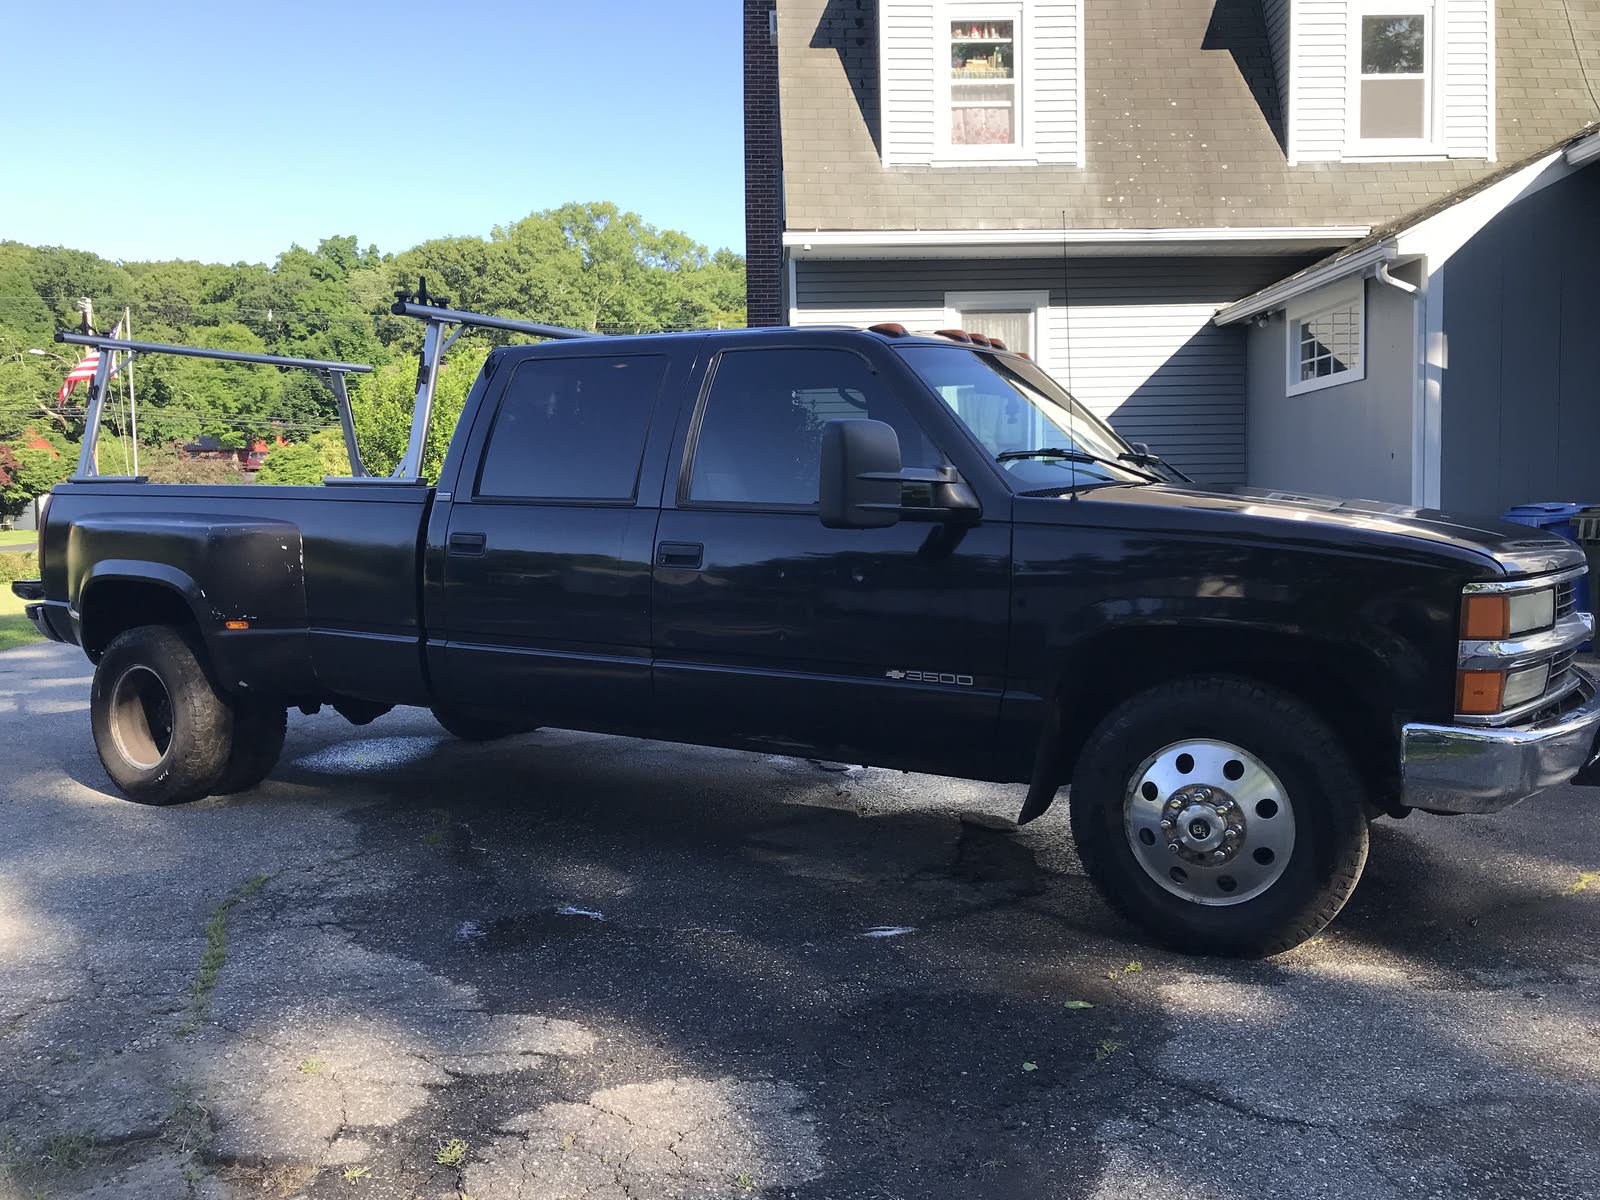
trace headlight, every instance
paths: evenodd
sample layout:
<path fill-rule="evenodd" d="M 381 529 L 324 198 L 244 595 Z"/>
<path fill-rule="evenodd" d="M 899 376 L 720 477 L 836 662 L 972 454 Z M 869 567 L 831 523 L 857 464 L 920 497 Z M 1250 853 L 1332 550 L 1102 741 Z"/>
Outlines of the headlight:
<path fill-rule="evenodd" d="M 1462 635 L 1464 639 L 1479 641 L 1498 640 L 1553 626 L 1555 617 L 1555 588 L 1549 587 L 1532 591 L 1503 594 L 1469 594 L 1464 597 L 1462 611 Z"/>

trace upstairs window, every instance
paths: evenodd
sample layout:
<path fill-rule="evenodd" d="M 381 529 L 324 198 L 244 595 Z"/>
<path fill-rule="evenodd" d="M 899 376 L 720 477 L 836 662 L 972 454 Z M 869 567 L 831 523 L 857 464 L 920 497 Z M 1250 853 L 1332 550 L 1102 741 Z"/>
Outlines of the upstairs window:
<path fill-rule="evenodd" d="M 978 12 L 973 15 L 957 15 L 949 21 L 949 44 L 951 65 L 949 111 L 950 144 L 954 147 L 1015 147 L 1021 143 L 1021 123 L 1018 99 L 1018 22 L 1013 19 L 996 19 Z"/>
<path fill-rule="evenodd" d="M 1421 140 L 1428 136 L 1429 59 L 1427 13 L 1401 13 L 1363 14 L 1360 23 L 1359 135 L 1362 140 Z"/>

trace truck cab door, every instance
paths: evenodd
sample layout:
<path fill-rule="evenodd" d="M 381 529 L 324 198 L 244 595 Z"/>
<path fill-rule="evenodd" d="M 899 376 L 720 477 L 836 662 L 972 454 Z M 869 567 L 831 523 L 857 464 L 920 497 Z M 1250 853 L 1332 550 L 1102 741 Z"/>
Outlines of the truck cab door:
<path fill-rule="evenodd" d="M 446 513 L 435 517 L 429 555 L 436 581 L 429 610 L 429 656 L 436 695 L 447 706 L 519 722 L 605 730 L 635 731 L 649 720 L 651 571 L 661 472 L 671 434 L 671 407 L 663 403 L 677 359 L 676 351 L 648 348 L 598 352 L 580 341 L 543 347 L 502 367 L 503 384 L 480 409 Z"/>
<path fill-rule="evenodd" d="M 906 466 L 943 466 L 947 457 L 881 373 L 861 354 L 844 346 L 788 344 L 741 350 L 725 343 L 708 368 L 694 419 L 668 481 L 653 563 L 656 715 L 669 736 L 956 773 L 979 774 L 991 751 L 1005 672 L 1010 560 L 1008 505 L 965 525 L 913 517 L 881 529 L 826 529 L 817 510 L 821 431 L 829 419 L 866 417 L 895 426 Z"/>

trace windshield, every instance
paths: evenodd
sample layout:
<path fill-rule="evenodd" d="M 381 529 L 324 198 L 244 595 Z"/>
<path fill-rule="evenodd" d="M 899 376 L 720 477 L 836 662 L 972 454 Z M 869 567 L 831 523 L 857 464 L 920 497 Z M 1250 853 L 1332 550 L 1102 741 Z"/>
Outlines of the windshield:
<path fill-rule="evenodd" d="M 997 460 L 1019 490 L 1049 492 L 1106 483 L 1149 482 L 1152 476 L 1124 457 L 1132 453 L 1129 446 L 1045 373 L 1028 360 L 976 351 L 962 346 L 915 345 L 897 348 L 909 365 L 936 392 Z M 1035 450 L 1058 450 L 1071 456 L 1012 457 Z"/>

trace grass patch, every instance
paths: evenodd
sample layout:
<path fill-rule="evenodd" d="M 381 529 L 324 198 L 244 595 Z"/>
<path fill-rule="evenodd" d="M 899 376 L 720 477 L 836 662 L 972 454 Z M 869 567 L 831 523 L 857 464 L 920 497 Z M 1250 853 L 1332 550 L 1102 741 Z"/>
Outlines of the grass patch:
<path fill-rule="evenodd" d="M 453 1169 L 459 1167 L 465 1162 L 469 1148 L 466 1142 L 459 1138 L 452 1138 L 440 1145 L 433 1159 L 438 1165 Z"/>
<path fill-rule="evenodd" d="M 271 877 L 266 874 L 258 874 L 239 887 L 214 910 L 205 927 L 206 942 L 195 979 L 191 982 L 190 1015 L 179 1029 L 180 1037 L 192 1034 L 204 1020 L 214 991 L 227 958 L 229 917 L 235 907 L 261 890 Z"/>
<path fill-rule="evenodd" d="M 77 1170 L 87 1164 L 94 1143 L 92 1139 L 83 1134 L 56 1133 L 48 1137 L 40 1156 L 42 1164 L 48 1169 L 58 1172 L 69 1172 Z"/>
<path fill-rule="evenodd" d="M 33 530 L 0 530 L 0 546 L 11 545 L 28 545 L 35 544 L 38 539 L 38 532 Z"/>
<path fill-rule="evenodd" d="M 9 583 L 0 583 L 0 652 L 43 640 L 24 614 L 24 602 L 12 594 Z"/>

